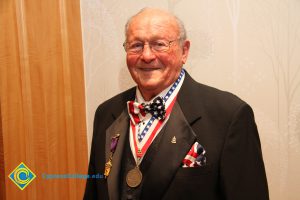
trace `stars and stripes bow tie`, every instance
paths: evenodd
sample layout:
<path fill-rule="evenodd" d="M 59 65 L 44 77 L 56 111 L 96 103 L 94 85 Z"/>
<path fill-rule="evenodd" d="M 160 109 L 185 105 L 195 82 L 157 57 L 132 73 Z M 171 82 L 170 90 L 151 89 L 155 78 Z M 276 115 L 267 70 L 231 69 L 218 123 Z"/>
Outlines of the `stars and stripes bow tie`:
<path fill-rule="evenodd" d="M 146 104 L 144 103 L 140 104 L 136 102 L 132 101 L 128 101 L 127 106 L 128 104 L 128 109 L 129 113 L 133 118 L 135 122 L 135 123 L 139 123 L 140 121 L 138 114 L 140 114 L 143 116 L 144 116 L 148 113 L 149 113 L 154 117 L 159 120 L 163 120 L 164 119 L 166 114 L 165 105 L 163 99 L 160 97 L 156 97 L 153 101 L 152 103 Z"/>

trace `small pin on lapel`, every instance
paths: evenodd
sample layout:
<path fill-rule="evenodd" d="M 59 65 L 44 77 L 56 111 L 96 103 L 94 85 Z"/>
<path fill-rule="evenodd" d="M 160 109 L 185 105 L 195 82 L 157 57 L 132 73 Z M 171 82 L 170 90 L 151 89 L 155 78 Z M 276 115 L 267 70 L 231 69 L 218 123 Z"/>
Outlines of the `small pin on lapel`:
<path fill-rule="evenodd" d="M 174 136 L 171 141 L 171 143 L 175 144 L 176 142 L 176 137 Z"/>

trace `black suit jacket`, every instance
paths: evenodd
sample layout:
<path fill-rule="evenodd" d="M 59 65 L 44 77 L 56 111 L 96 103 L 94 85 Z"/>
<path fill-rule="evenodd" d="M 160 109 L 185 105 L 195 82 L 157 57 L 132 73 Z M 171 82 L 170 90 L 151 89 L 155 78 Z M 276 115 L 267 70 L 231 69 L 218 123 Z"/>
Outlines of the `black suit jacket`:
<path fill-rule="evenodd" d="M 180 90 L 162 139 L 159 144 L 158 153 L 154 159 L 144 180 L 141 196 L 141 200 L 172 199 L 192 199 L 215 200 L 223 199 L 230 200 L 264 200 L 269 199 L 267 182 L 262 155 L 260 142 L 252 110 L 249 105 L 232 94 L 209 87 L 196 82 L 187 73 L 184 82 Z M 135 98 L 135 88 L 132 88 L 99 105 L 95 115 L 93 137 L 89 167 L 89 174 L 103 173 L 105 164 L 109 155 L 110 138 L 117 133 L 121 134 L 117 149 L 113 158 L 113 167 L 108 179 L 88 179 L 84 199 L 119 199 L 119 172 L 124 143 L 128 131 L 129 119 L 126 108 L 126 102 Z M 181 162 L 195 141 L 200 143 L 206 151 L 207 162 L 205 166 L 193 168 L 181 168 Z M 176 136 L 176 144 L 171 143 L 171 139 Z"/>

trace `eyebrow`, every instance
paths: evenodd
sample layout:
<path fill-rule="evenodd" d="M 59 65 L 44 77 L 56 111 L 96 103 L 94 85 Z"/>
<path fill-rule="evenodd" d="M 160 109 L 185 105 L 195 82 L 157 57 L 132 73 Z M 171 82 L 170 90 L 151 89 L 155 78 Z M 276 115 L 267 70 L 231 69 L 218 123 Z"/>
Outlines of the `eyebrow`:
<path fill-rule="evenodd" d="M 170 39 L 159 37 L 161 36 L 156 36 L 152 37 L 150 39 L 146 40 L 140 39 L 142 38 L 137 37 L 130 41 L 127 42 L 135 41 L 139 41 L 143 42 L 148 41 L 149 43 L 149 41 L 164 40 L 168 40 Z"/>

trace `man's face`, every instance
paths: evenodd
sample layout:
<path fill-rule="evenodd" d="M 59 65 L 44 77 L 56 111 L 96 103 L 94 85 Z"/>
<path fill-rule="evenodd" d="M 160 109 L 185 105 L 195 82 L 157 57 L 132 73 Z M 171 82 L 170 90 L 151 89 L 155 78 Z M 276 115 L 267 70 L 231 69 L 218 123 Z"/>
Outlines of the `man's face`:
<path fill-rule="evenodd" d="M 132 19 L 131 23 L 129 25 L 127 33 L 127 43 L 135 41 L 145 42 L 146 44 L 142 52 L 140 53 L 135 53 L 127 52 L 127 65 L 132 77 L 137 84 L 145 100 L 149 100 L 173 83 L 179 76 L 182 66 L 186 61 L 189 49 L 189 41 L 184 41 L 183 45 L 179 43 L 179 28 L 174 18 L 164 13 L 158 12 L 153 13 L 149 12 L 145 12 L 140 14 Z M 148 44 L 158 40 L 175 41 L 170 44 L 169 50 L 164 52 L 153 52 Z"/>

